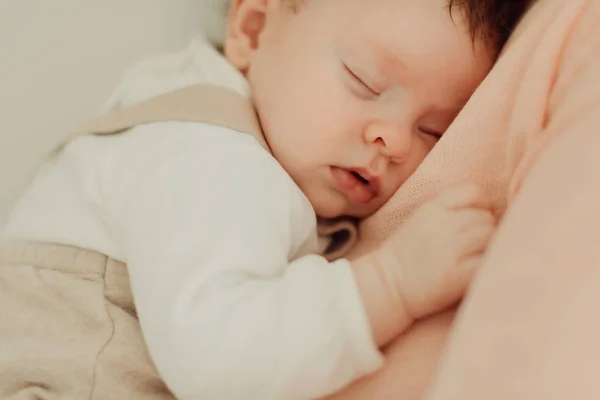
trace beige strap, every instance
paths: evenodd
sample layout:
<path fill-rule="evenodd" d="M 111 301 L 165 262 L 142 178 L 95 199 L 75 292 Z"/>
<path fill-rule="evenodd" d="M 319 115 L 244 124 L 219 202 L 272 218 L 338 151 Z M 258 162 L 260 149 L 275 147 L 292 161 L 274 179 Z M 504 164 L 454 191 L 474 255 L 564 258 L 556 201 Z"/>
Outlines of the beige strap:
<path fill-rule="evenodd" d="M 183 121 L 203 123 L 221 126 L 254 136 L 257 140 L 266 150 L 270 151 L 252 104 L 246 98 L 234 91 L 221 86 L 198 84 L 184 87 L 152 98 L 129 107 L 115 110 L 94 120 L 87 124 L 76 134 L 67 140 L 70 141 L 77 137 L 89 134 L 105 135 L 118 133 L 137 125 L 165 121 Z"/>

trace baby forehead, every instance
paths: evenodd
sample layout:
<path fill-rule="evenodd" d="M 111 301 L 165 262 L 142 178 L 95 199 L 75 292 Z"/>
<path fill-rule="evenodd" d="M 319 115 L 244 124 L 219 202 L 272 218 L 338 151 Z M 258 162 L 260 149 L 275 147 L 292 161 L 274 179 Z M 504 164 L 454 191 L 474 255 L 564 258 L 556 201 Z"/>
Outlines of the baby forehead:
<path fill-rule="evenodd" d="M 343 35 L 356 36 L 365 34 L 379 37 L 400 38 L 417 42 L 423 45 L 434 46 L 442 42 L 446 45 L 456 46 L 462 42 L 472 43 L 468 22 L 460 11 L 455 9 L 451 12 L 448 0 L 311 0 L 308 6 L 318 13 L 320 9 L 333 28 Z"/>
<path fill-rule="evenodd" d="M 459 57 L 472 56 L 475 51 L 467 22 L 458 12 L 450 14 L 446 0 L 421 0 L 417 1 L 395 0 L 372 0 L 368 1 L 358 0 L 364 4 L 362 12 L 357 12 L 350 16 L 352 29 L 348 29 L 344 36 L 351 42 L 380 51 L 383 55 L 392 56 L 396 53 L 421 57 L 439 57 L 446 53 L 452 53 Z"/>
<path fill-rule="evenodd" d="M 467 30 L 468 21 L 464 18 L 464 14 L 455 9 L 450 10 L 448 0 L 367 0 L 358 0 L 359 6 L 354 16 L 361 23 L 365 25 L 378 26 L 378 29 L 388 29 L 392 32 L 399 31 L 423 32 L 433 30 L 452 29 Z"/>
<path fill-rule="evenodd" d="M 372 0 L 368 1 L 357 0 L 361 3 L 362 12 L 353 13 L 354 29 L 348 31 L 340 41 L 347 50 L 343 53 L 377 67 L 375 71 L 379 75 L 396 77 L 398 81 L 404 82 L 408 80 L 429 86 L 435 82 L 444 81 L 443 87 L 432 87 L 434 91 L 452 91 L 468 93 L 471 87 L 478 83 L 489 69 L 492 59 L 488 46 L 474 45 L 469 29 L 468 22 L 461 17 L 459 11 L 451 14 L 446 0 Z"/>

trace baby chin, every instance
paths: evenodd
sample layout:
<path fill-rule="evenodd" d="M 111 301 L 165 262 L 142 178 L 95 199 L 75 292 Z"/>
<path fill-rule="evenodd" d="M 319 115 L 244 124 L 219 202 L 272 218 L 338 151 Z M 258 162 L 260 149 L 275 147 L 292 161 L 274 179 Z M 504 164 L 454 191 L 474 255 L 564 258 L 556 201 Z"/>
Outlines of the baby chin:
<path fill-rule="evenodd" d="M 327 190 L 316 190 L 311 193 L 307 193 L 308 198 L 318 216 L 324 218 L 335 218 L 344 216 L 358 218 L 364 218 L 373 214 L 380 206 L 374 203 L 377 201 L 375 200 L 367 204 L 358 204 L 350 200 L 345 194 L 333 189 Z"/>

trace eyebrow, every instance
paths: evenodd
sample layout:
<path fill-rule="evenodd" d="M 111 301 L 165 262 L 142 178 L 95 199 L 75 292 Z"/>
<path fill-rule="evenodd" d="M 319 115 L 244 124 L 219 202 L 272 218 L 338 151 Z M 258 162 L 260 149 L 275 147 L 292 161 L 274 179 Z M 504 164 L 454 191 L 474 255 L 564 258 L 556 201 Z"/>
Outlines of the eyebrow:
<path fill-rule="evenodd" d="M 364 40 L 364 45 L 377 58 L 381 57 L 386 65 L 391 65 L 392 70 L 407 70 L 407 64 L 396 54 L 391 50 L 380 43 L 375 39 L 370 38 Z"/>

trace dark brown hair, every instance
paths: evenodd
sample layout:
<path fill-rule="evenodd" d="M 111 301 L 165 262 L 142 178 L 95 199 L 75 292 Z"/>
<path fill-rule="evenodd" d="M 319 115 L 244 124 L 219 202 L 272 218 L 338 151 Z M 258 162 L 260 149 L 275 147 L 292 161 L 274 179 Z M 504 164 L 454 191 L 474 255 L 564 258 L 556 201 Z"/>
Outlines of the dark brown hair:
<path fill-rule="evenodd" d="M 521 17 L 529 7 L 536 0 L 449 0 L 449 9 L 452 17 L 452 13 L 455 8 L 459 8 L 468 23 L 472 39 L 480 39 L 497 51 L 500 51 L 508 39 Z"/>
<path fill-rule="evenodd" d="M 451 18 L 455 10 L 460 10 L 467 21 L 471 36 L 475 40 L 483 40 L 483 42 L 497 52 L 501 50 L 523 14 L 535 0 L 448 0 L 448 6 Z M 308 0 L 284 0 L 288 5 L 292 6 L 293 10 L 296 11 Z"/>

